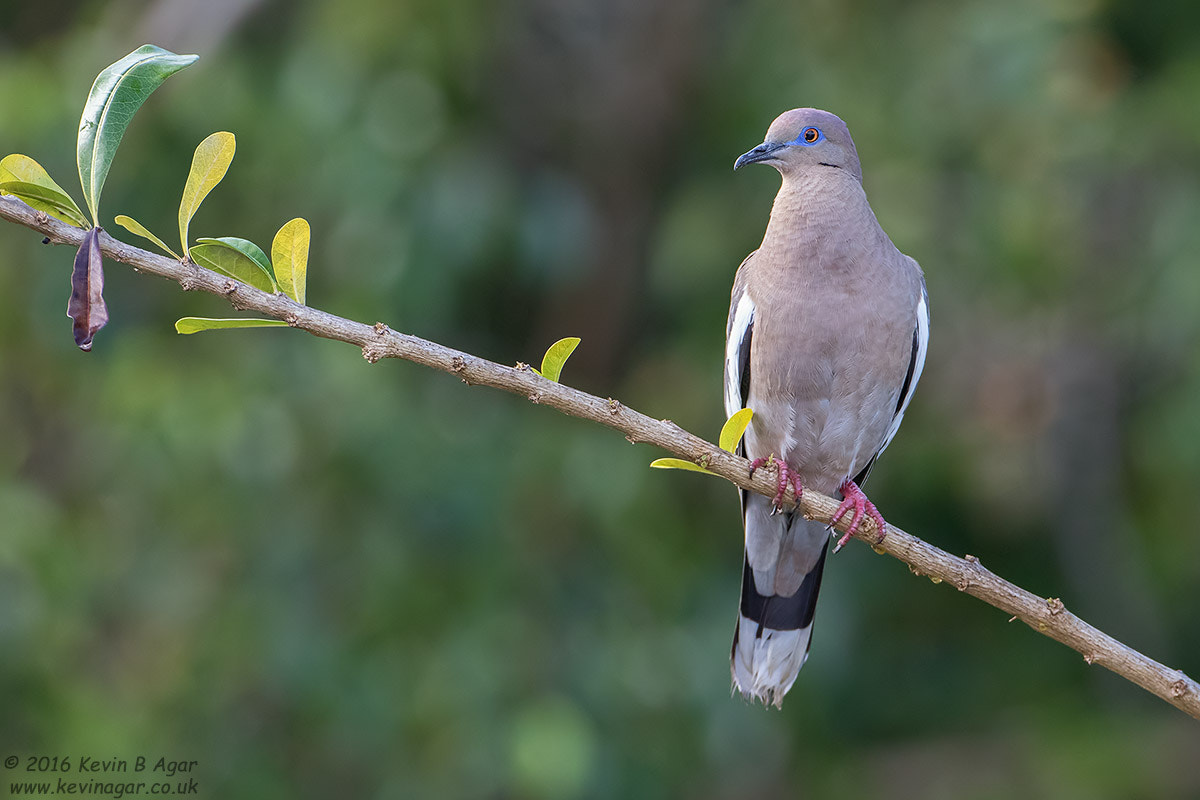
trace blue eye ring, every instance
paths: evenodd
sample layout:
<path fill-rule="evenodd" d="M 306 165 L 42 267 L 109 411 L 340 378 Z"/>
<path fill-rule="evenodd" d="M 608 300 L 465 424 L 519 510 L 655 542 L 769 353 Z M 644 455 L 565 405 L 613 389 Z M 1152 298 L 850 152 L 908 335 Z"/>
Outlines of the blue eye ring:
<path fill-rule="evenodd" d="M 804 128 L 790 144 L 805 146 L 812 146 L 819 143 L 824 140 L 824 136 L 820 129 L 813 126 L 808 126 Z"/>
<path fill-rule="evenodd" d="M 812 126 L 804 130 L 801 135 L 804 142 L 808 144 L 813 144 L 817 142 L 820 137 L 820 131 Z"/>

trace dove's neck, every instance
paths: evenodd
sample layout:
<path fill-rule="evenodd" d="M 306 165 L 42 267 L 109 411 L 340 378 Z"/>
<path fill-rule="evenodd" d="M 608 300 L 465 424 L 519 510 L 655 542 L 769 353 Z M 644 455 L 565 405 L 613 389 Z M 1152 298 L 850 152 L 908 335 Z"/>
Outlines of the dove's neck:
<path fill-rule="evenodd" d="M 799 173 L 787 175 L 776 198 L 760 251 L 771 256 L 770 261 L 780 265 L 799 265 L 810 261 L 815 256 L 828 266 L 831 261 L 853 261 L 856 249 L 873 247 L 883 233 L 868 203 L 861 183 L 850 173 L 831 167 L 815 167 Z"/>

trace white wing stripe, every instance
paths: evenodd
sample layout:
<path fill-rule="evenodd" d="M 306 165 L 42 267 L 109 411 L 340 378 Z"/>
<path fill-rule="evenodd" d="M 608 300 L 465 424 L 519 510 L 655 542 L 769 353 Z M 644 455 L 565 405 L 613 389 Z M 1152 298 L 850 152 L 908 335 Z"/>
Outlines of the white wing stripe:
<path fill-rule="evenodd" d="M 740 356 L 744 340 L 750 330 L 753 320 L 755 307 L 747 292 L 743 291 L 734 311 L 727 336 L 725 359 L 725 375 L 724 400 L 727 417 L 732 415 L 744 407 L 746 398 L 741 397 L 742 367 Z"/>
<path fill-rule="evenodd" d="M 883 444 L 878 453 L 883 452 L 899 430 L 903 416 L 914 393 L 923 370 L 929 342 L 929 314 L 926 294 L 923 289 L 917 308 L 917 345 L 912 376 L 898 411 L 894 417 L 888 430 Z"/>

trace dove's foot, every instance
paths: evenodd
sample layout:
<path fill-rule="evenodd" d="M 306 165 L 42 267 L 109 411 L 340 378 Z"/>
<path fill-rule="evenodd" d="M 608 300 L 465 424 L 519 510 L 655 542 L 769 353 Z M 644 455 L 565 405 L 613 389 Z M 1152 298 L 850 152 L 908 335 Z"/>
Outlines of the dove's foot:
<path fill-rule="evenodd" d="M 852 480 L 847 480 L 841 485 L 840 490 L 844 499 L 836 512 L 831 519 L 831 526 L 835 524 L 848 512 L 853 511 L 850 525 L 846 532 L 839 540 L 833 552 L 838 552 L 858 529 L 860 523 L 864 516 L 869 516 L 874 522 L 878 535 L 877 544 L 882 543 L 886 534 L 886 522 L 876 507 Z"/>
<path fill-rule="evenodd" d="M 764 466 L 775 465 L 777 473 L 777 492 L 772 502 L 776 513 L 782 510 L 782 504 L 788 488 L 792 488 L 795 502 L 799 504 L 804 489 L 798 473 L 787 465 L 784 460 L 776 458 L 772 455 L 765 458 L 757 458 L 751 462 L 750 473 L 752 478 L 756 470 Z"/>

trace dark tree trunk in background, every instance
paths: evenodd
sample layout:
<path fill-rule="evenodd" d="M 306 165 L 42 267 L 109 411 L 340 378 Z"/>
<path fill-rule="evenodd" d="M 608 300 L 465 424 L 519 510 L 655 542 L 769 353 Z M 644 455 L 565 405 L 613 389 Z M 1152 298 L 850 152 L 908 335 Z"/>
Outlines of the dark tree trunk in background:
<path fill-rule="evenodd" d="M 650 232 L 655 225 L 656 198 L 672 161 L 670 151 L 686 142 L 685 118 L 707 17 L 698 0 L 615 0 L 601 4 L 582 0 L 530 0 L 508 33 L 493 94 L 506 137 L 522 162 L 545 162 L 570 175 L 582 189 L 592 213 L 589 249 L 582 269 L 573 279 L 555 284 L 543 301 L 539 318 L 533 325 L 533 349 L 566 334 L 579 335 L 586 344 L 573 358 L 572 367 L 589 382 L 611 383 L 636 334 L 642 312 Z"/>

